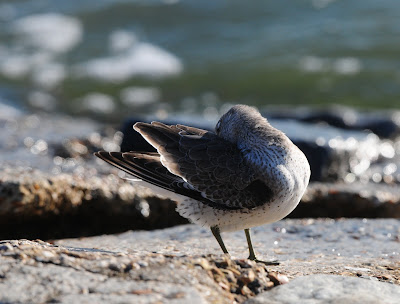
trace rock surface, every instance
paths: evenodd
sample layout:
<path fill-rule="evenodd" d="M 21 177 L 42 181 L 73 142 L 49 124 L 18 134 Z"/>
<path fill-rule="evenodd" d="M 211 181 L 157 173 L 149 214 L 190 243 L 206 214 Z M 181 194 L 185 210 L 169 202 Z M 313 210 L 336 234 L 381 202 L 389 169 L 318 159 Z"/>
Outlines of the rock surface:
<path fill-rule="evenodd" d="M 399 303 L 400 295 L 400 287 L 390 284 L 363 279 L 319 274 L 321 275 L 315 275 L 297 278 L 288 284 L 276 288 L 267 293 L 261 294 L 252 299 L 246 301 L 246 304 L 289 304 L 293 303 L 320 304 L 330 303 L 335 304 L 363 304 L 367 303 L 380 304 L 395 304 Z"/>
<path fill-rule="evenodd" d="M 319 284 L 329 291 L 330 286 L 344 286 L 341 276 L 354 278 L 354 286 L 368 287 L 371 294 L 379 295 L 384 288 L 395 294 L 400 288 L 400 220 L 286 220 L 274 224 L 256 228 L 253 232 L 253 242 L 259 258 L 266 260 L 277 259 L 282 263 L 277 266 L 267 266 L 242 259 L 248 255 L 245 238 L 243 232 L 227 233 L 222 235 L 232 255 L 232 260 L 220 254 L 220 248 L 208 230 L 192 225 L 186 225 L 162 230 L 135 232 L 86 238 L 58 240 L 51 244 L 40 241 L 14 240 L 0 242 L 0 302 L 11 303 L 41 303 L 46 302 L 69 303 L 119 303 L 123 302 L 146 303 L 222 303 L 243 302 L 259 294 L 256 299 L 262 301 L 272 291 L 275 298 L 281 297 L 288 303 L 306 303 L 312 290 L 304 290 L 296 295 L 293 301 L 284 296 L 277 286 L 290 281 L 287 286 L 314 286 L 315 280 L 311 274 L 334 274 L 339 276 L 320 277 Z M 392 283 L 391 287 L 366 283 L 371 280 Z M 321 293 L 321 298 L 336 297 L 335 293 Z M 299 284 L 295 278 L 302 277 Z"/>
<path fill-rule="evenodd" d="M 297 208 L 288 217 L 302 218 L 307 217 L 325 217 L 336 218 L 345 217 L 368 218 L 400 218 L 400 189 L 398 186 L 382 184 L 347 183 L 311 183 Z"/>
<path fill-rule="evenodd" d="M 40 238 L 44 239 L 55 238 L 84 236 L 125 231 L 131 229 L 153 229 L 173 226 L 188 222 L 175 211 L 175 203 L 169 200 L 158 197 L 147 189 L 134 186 L 115 175 L 83 177 L 71 174 L 63 174 L 55 175 L 44 173 L 38 170 L 18 170 L 18 168 L 8 168 L 0 172 L 0 239 L 25 238 Z"/>
<path fill-rule="evenodd" d="M 351 108 L 340 106 L 333 107 L 320 109 L 304 108 L 282 108 L 282 107 L 266 110 L 262 112 L 266 117 L 269 117 L 281 119 L 290 119 L 317 124 L 324 123 L 343 129 L 352 130 L 369 130 L 376 134 L 382 138 L 394 138 L 400 135 L 400 111 L 396 110 L 384 111 L 377 111 L 369 112 L 357 111 Z"/>
<path fill-rule="evenodd" d="M 356 276 L 377 277 L 390 274 L 392 283 L 400 284 L 400 220 L 390 219 L 344 219 L 340 220 L 324 219 L 287 219 L 279 222 L 252 229 L 252 240 L 259 259 L 267 261 L 272 260 L 278 260 L 283 263 L 278 266 L 268 266 L 268 270 L 275 271 L 279 270 L 290 278 L 305 275 L 320 273 L 342 274 Z M 202 228 L 195 225 L 184 225 L 163 230 L 145 231 L 134 231 L 116 235 L 111 235 L 77 239 L 68 239 L 56 241 L 56 245 L 91 248 L 99 248 L 110 251 L 121 251 L 126 253 L 137 252 L 154 252 L 171 255 L 183 256 L 197 256 L 205 254 L 220 253 L 220 248 L 208 229 Z M 246 258 L 248 254 L 247 244 L 243 231 L 221 234 L 233 258 Z"/>
<path fill-rule="evenodd" d="M 268 273 L 264 265 L 245 260 L 232 260 L 226 257 L 200 256 L 190 257 L 153 253 L 129 253 L 113 251 L 55 246 L 41 241 L 16 240 L 0 242 L 0 303 L 42 303 L 46 302 L 69 303 L 174 303 L 223 303 L 242 302 L 247 298 L 278 285 L 286 277 L 273 273 Z"/>

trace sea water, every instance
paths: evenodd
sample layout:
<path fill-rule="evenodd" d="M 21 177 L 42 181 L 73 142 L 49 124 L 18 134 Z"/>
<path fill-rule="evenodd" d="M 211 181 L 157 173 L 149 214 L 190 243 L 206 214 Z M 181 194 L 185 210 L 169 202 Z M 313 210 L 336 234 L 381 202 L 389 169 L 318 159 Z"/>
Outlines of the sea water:
<path fill-rule="evenodd" d="M 121 0 L 69 0 L 49 1 L 4 0 L 0 2 L 0 103 L 24 109 L 61 112 L 118 121 L 133 114 L 156 114 L 161 119 L 173 111 L 184 113 L 200 113 L 214 121 L 229 104 L 244 103 L 260 106 L 269 105 L 321 105 L 340 104 L 363 107 L 400 108 L 400 3 L 395 0 L 371 1 L 300 0 L 282 1 L 164 0 L 131 1 Z"/>

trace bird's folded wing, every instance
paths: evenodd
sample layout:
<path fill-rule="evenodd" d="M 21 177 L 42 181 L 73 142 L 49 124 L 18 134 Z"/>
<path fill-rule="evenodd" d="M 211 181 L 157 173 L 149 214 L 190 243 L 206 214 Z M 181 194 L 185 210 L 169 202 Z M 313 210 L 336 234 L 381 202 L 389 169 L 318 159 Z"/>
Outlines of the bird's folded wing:
<path fill-rule="evenodd" d="M 101 151 L 95 153 L 96 156 L 129 174 L 143 181 L 161 188 L 186 197 L 191 198 L 218 209 L 238 209 L 238 208 L 226 206 L 221 206 L 205 197 L 191 185 L 180 177 L 171 173 L 160 161 L 160 154 L 153 152 L 127 152 L 123 153 L 119 152 L 109 152 Z M 174 197 L 167 194 L 167 197 Z"/>
<path fill-rule="evenodd" d="M 137 123 L 135 127 L 149 143 L 153 145 L 161 156 L 161 163 L 173 174 L 179 176 L 190 184 L 195 190 L 199 191 L 202 197 L 223 209 L 230 209 L 253 208 L 269 201 L 272 196 L 271 189 L 263 182 L 258 179 L 252 168 L 247 165 L 241 152 L 235 145 L 219 137 L 213 133 L 199 129 L 180 125 L 170 126 L 155 122 L 151 124 Z"/>

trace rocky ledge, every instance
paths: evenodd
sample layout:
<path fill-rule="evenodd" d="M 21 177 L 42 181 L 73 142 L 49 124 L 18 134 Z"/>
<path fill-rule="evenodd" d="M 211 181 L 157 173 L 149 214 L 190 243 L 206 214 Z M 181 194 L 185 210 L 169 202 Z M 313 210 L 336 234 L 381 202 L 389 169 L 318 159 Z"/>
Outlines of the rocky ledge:
<path fill-rule="evenodd" d="M 76 239 L 68 239 L 47 243 L 42 241 L 14 240 L 0 242 L 0 303 L 7 303 L 157 303 L 306 303 L 378 303 L 397 303 L 400 296 L 400 222 L 396 220 L 287 220 L 254 229 L 253 238 L 259 257 L 265 260 L 278 259 L 281 264 L 276 266 L 267 266 L 246 260 L 247 247 L 243 232 L 222 234 L 232 258 L 219 254 L 220 249 L 208 230 L 192 225 L 186 225 L 167 229 L 144 232 L 127 232 L 122 234 Z"/>
<path fill-rule="evenodd" d="M 45 173 L 39 170 L 20 170 L 16 168 L 7 168 L 0 172 L 0 239 L 25 238 L 39 238 L 43 239 L 84 236 L 125 231 L 131 229 L 154 229 L 172 226 L 188 222 L 175 211 L 175 203 L 169 200 L 158 197 L 146 188 L 137 187 L 115 175 L 82 177 L 78 175 L 68 174 L 60 174 L 56 175 Z"/>

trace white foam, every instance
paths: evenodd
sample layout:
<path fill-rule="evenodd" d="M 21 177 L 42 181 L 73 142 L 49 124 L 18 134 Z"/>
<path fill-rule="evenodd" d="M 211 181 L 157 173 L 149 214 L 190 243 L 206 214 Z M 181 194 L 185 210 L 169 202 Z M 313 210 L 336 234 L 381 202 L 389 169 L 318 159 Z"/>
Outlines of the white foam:
<path fill-rule="evenodd" d="M 77 19 L 59 14 L 47 14 L 32 15 L 18 19 L 11 23 L 11 33 L 15 36 L 12 41 L 0 49 L 0 74 L 12 79 L 19 79 L 25 77 L 32 77 L 33 83 L 43 88 L 53 88 L 58 84 L 65 79 L 67 72 L 65 66 L 56 62 L 57 55 L 69 51 L 77 45 L 82 38 L 83 32 L 82 26 Z"/>
<path fill-rule="evenodd" d="M 333 65 L 333 70 L 339 74 L 350 75 L 359 73 L 361 71 L 362 65 L 360 60 L 356 58 L 350 57 L 346 57 L 348 58 L 340 58 L 335 61 Z"/>
<path fill-rule="evenodd" d="M 328 69 L 326 60 L 315 56 L 304 56 L 300 61 L 300 67 L 303 71 L 308 72 L 320 72 Z"/>
<path fill-rule="evenodd" d="M 22 113 L 20 110 L 10 105 L 9 106 L 10 101 L 3 99 L 0 95 L 0 119 L 10 120 L 12 118 L 20 116 Z"/>
<path fill-rule="evenodd" d="M 63 64 L 50 62 L 40 66 L 34 69 L 32 76 L 33 82 L 43 88 L 50 89 L 55 87 L 66 78 L 67 74 L 66 68 Z"/>
<path fill-rule="evenodd" d="M 33 91 L 32 93 L 31 91 L 27 97 L 29 104 L 34 107 L 49 111 L 54 110 L 56 105 L 56 101 L 54 97 L 51 95 L 45 92 L 39 91 Z"/>
<path fill-rule="evenodd" d="M 301 70 L 307 72 L 315 73 L 322 72 L 334 72 L 338 74 L 347 75 L 351 75 L 356 74 L 360 72 L 362 68 L 362 64 L 360 60 L 356 58 L 352 57 L 348 57 L 340 58 L 334 60 L 332 59 L 322 58 L 314 56 L 305 56 L 300 60 L 299 65 Z"/>
<path fill-rule="evenodd" d="M 83 107 L 89 110 L 97 113 L 108 114 L 112 113 L 115 109 L 116 106 L 112 97 L 108 95 L 100 93 L 90 93 L 82 98 L 81 100 L 82 104 Z"/>
<path fill-rule="evenodd" d="M 130 48 L 135 45 L 138 41 L 138 40 L 135 34 L 131 32 L 123 30 L 116 30 L 110 35 L 109 42 L 110 50 L 114 52 L 119 52 L 128 50 Z"/>
<path fill-rule="evenodd" d="M 48 14 L 29 15 L 31 16 L 24 17 L 13 22 L 12 27 L 15 34 L 19 35 L 22 40 L 21 43 L 26 45 L 56 53 L 61 53 L 66 52 L 72 49 L 81 41 L 83 34 L 83 28 L 80 22 L 76 18 L 54 13 L 46 13 Z"/>
<path fill-rule="evenodd" d="M 55 87 L 66 78 L 67 74 L 66 68 L 63 64 L 54 62 L 52 60 L 52 55 L 46 52 L 42 51 L 30 54 L 13 54 L 11 49 L 7 51 L 9 52 L 0 54 L 0 73 L 11 79 L 19 79 L 28 76 L 32 78 L 33 83 L 43 88 L 50 89 Z"/>
<path fill-rule="evenodd" d="M 15 53 L 11 50 L 3 50 L 0 57 L 0 73 L 10 78 L 16 79 L 24 77 L 36 66 L 39 66 L 47 62 L 50 58 L 49 54 L 42 52 L 30 54 Z"/>
<path fill-rule="evenodd" d="M 121 101 L 125 104 L 129 106 L 141 106 L 157 102 L 161 98 L 161 93 L 159 89 L 155 87 L 129 87 L 122 90 L 120 94 Z"/>
<path fill-rule="evenodd" d="M 31 67 L 31 65 L 27 59 L 26 56 L 12 56 L 2 55 L 1 59 L 0 60 L 0 73 L 10 78 L 15 79 L 20 78 L 26 75 L 29 71 Z"/>
<path fill-rule="evenodd" d="M 157 46 L 144 42 L 136 44 L 127 51 L 108 57 L 91 60 L 79 66 L 76 70 L 78 76 L 85 76 L 108 82 L 120 82 L 125 81 L 134 76 L 141 76 L 158 78 L 161 77 L 176 75 L 182 72 L 183 66 L 179 58 Z"/>

